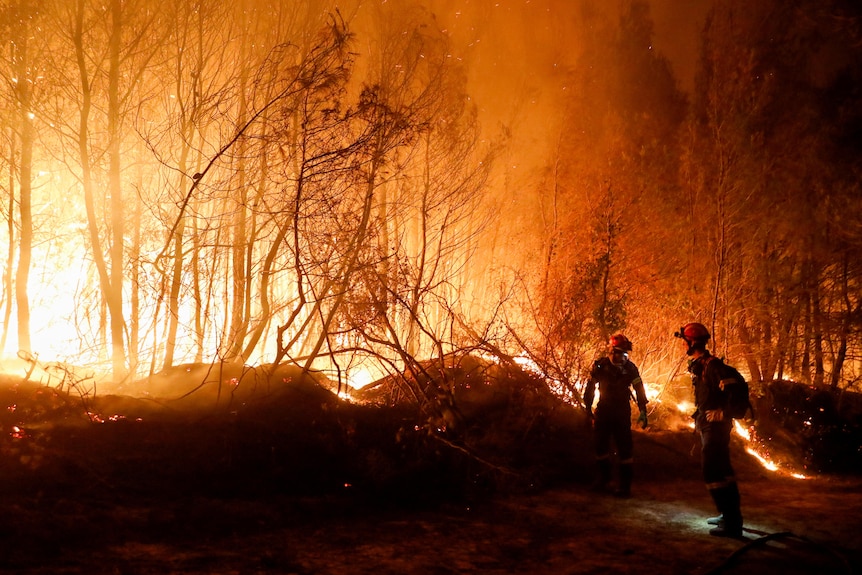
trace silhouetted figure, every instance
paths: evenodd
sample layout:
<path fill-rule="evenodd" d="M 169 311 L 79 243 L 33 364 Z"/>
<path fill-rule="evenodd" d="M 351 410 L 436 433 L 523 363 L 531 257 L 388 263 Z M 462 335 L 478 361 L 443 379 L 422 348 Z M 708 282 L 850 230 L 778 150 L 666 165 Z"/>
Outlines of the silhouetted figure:
<path fill-rule="evenodd" d="M 631 402 L 633 389 L 640 412 L 638 421 L 644 429 L 647 425 L 646 398 L 643 383 L 636 366 L 628 357 L 633 345 L 624 334 L 616 334 L 609 339 L 608 355 L 597 360 L 592 370 L 585 390 L 584 399 L 588 415 L 593 422 L 595 450 L 599 475 L 593 488 L 601 492 L 607 490 L 611 477 L 611 442 L 613 438 L 619 459 L 619 482 L 615 496 L 629 498 L 633 474 L 633 443 L 631 429 Z M 594 415 L 592 409 L 597 384 L 599 392 L 599 399 Z"/>
<path fill-rule="evenodd" d="M 701 436 L 702 448 L 702 466 L 704 481 L 719 513 L 717 517 L 709 518 L 706 522 L 716 526 L 708 532 L 713 536 L 738 537 L 742 535 L 743 520 L 740 509 L 740 495 L 730 457 L 730 436 L 732 428 L 732 419 L 726 412 L 727 402 L 723 389 L 721 369 L 724 363 L 712 356 L 706 347 L 711 335 L 706 327 L 699 323 L 688 323 L 673 335 L 682 339 L 686 347 L 686 354 L 692 358 L 687 368 L 691 375 L 694 390 L 696 410 L 694 416 L 696 427 Z"/>

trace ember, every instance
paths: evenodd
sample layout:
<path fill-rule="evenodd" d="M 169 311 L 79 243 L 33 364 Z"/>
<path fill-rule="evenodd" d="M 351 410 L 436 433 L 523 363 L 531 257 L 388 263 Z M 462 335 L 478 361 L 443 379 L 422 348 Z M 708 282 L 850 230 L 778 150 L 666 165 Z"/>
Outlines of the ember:
<path fill-rule="evenodd" d="M 2 281 L 0 292 L 0 483 L 16 490 L 5 506 L 0 567 L 56 570 L 28 547 L 3 564 L 40 522 L 49 557 L 119 548 L 138 556 L 101 565 L 129 572 L 166 528 L 178 541 L 169 553 L 180 564 L 188 540 L 224 542 L 246 524 L 273 549 L 262 555 L 237 545 L 239 560 L 255 556 L 259 565 L 231 565 L 232 572 L 316 572 L 275 528 L 285 508 L 314 509 L 320 499 L 335 499 L 358 518 L 366 512 L 354 502 L 478 509 L 492 495 L 584 487 L 591 450 L 583 381 L 610 334 L 625 331 L 645 385 L 649 425 L 636 429 L 641 483 L 653 501 L 685 489 L 698 454 L 690 389 L 672 334 L 683 317 L 708 323 L 714 355 L 733 359 L 761 396 L 757 422 L 734 421 L 733 448 L 765 484 L 806 493 L 820 476 L 856 475 L 862 467 L 862 319 L 859 289 L 862 284 L 862 3 L 850 0 L 573 1 L 559 0 L 320 0 L 156 1 L 17 0 L 0 4 L 0 170 Z M 541 514 L 495 541 L 498 516 L 470 529 L 471 560 L 498 572 L 627 571 L 573 563 L 603 552 L 565 547 L 579 535 L 622 532 L 610 502 L 575 496 L 568 503 L 604 529 L 568 524 L 561 535 Z M 686 562 L 671 565 L 649 538 L 669 527 L 697 534 L 694 505 L 686 501 L 673 511 L 641 501 L 631 508 L 665 520 L 638 523 L 650 537 L 613 550 L 674 572 L 702 571 L 700 546 L 689 545 Z M 422 520 L 407 516 L 397 526 L 413 540 L 393 546 L 402 564 L 381 571 L 404 572 L 417 544 L 443 556 L 453 537 L 431 546 Z M 465 555 L 413 569 L 422 573 L 461 570 Z M 545 557 L 530 564 L 497 562 L 537 550 Z M 307 521 L 303 545 L 332 525 Z M 138 524 L 153 531 L 127 538 Z"/>

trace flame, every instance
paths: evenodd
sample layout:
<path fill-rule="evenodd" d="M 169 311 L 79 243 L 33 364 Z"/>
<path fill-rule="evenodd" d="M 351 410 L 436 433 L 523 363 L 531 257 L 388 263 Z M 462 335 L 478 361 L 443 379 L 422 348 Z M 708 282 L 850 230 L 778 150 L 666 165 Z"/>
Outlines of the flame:
<path fill-rule="evenodd" d="M 376 377 L 368 367 L 362 366 L 352 370 L 348 373 L 347 380 L 349 386 L 355 389 L 360 389 L 375 381 Z"/>
<path fill-rule="evenodd" d="M 662 391 L 661 386 L 645 382 L 644 383 L 644 390 L 646 397 L 649 402 L 656 402 L 661 403 L 660 396 Z"/>
<path fill-rule="evenodd" d="M 768 470 L 773 471 L 779 471 L 778 465 L 768 459 L 749 446 L 746 451 L 760 461 L 761 465 Z"/>
<path fill-rule="evenodd" d="M 738 420 L 734 420 L 734 428 L 737 434 L 745 440 L 749 442 L 751 441 L 751 436 L 750 429 L 742 425 Z"/>
<path fill-rule="evenodd" d="M 759 450 L 753 432 L 753 428 L 747 427 L 738 420 L 733 420 L 734 431 L 746 444 L 746 452 L 753 456 L 767 470 L 784 474 L 797 479 L 808 479 L 808 476 L 798 472 L 788 470 L 782 467 Z M 532 372 L 546 380 L 551 391 L 566 399 L 570 394 L 563 382 L 550 378 L 525 352 L 513 357 L 514 361 L 526 371 Z M 644 386 L 647 397 L 651 402 L 661 403 L 661 386 L 645 382 Z M 675 407 L 681 414 L 690 415 L 695 408 L 694 404 L 686 399 L 676 403 Z M 483 354 L 482 357 L 498 364 L 500 358 L 491 354 Z M 685 425 L 690 428 L 694 428 L 695 424 L 691 420 Z M 351 379 L 352 385 L 356 380 Z"/>
<path fill-rule="evenodd" d="M 757 445 L 752 433 L 752 428 L 744 426 L 739 420 L 733 420 L 734 430 L 738 436 L 742 438 L 747 443 L 746 452 L 756 458 L 761 464 L 767 470 L 784 474 L 797 479 L 808 479 L 807 476 L 801 473 L 787 470 L 781 467 L 779 464 L 772 460 L 765 454 L 758 450 Z"/>
<path fill-rule="evenodd" d="M 676 404 L 677 410 L 681 413 L 686 414 L 690 414 L 694 411 L 695 407 L 693 403 L 684 399 Z"/>
<path fill-rule="evenodd" d="M 513 358 L 513 360 L 516 364 L 527 370 L 539 375 L 545 376 L 544 372 L 540 368 L 537 363 L 533 360 L 524 352 Z"/>

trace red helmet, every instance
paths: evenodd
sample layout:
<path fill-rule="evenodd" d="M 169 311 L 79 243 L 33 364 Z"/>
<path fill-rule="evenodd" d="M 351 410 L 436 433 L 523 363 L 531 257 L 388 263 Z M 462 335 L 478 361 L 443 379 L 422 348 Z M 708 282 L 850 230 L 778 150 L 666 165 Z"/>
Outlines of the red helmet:
<path fill-rule="evenodd" d="M 627 352 L 632 352 L 632 343 L 624 334 L 619 333 L 610 337 L 609 342 L 609 346 L 614 349 L 618 349 Z"/>
<path fill-rule="evenodd" d="M 676 337 L 680 337 L 686 341 L 690 347 L 695 344 L 705 345 L 709 340 L 709 330 L 701 323 L 688 323 L 678 329 L 680 330 L 674 334 Z"/>

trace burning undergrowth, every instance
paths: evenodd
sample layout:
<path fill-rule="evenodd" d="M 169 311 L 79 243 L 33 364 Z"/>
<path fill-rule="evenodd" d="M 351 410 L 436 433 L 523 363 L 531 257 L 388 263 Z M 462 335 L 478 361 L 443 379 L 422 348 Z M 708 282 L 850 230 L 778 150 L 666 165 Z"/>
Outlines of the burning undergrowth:
<path fill-rule="evenodd" d="M 0 379 L 0 488 L 4 489 L 0 570 L 21 573 L 271 573 L 475 572 L 541 573 L 597 570 L 616 572 L 700 572 L 737 543 L 709 539 L 703 519 L 711 510 L 702 490 L 697 435 L 680 425 L 671 398 L 656 399 L 650 428 L 635 431 L 636 494 L 633 500 L 598 497 L 587 488 L 594 468 L 590 431 L 582 410 L 558 398 L 539 377 L 511 365 L 469 358 L 439 370 L 427 364 L 425 381 L 381 380 L 346 399 L 324 379 L 303 377 L 297 367 L 180 366 L 112 393 L 86 398 L 17 376 Z M 754 458 L 744 456 L 742 439 L 734 437 L 735 466 L 743 481 L 747 518 L 753 534 L 791 531 L 823 539 L 835 530 L 843 549 L 857 549 L 858 478 L 842 483 L 831 476 L 803 482 L 764 470 Z M 444 417 L 407 390 L 426 390 L 425 398 L 436 398 L 441 384 L 453 393 L 446 403 L 453 413 Z M 786 558 L 796 574 L 824 562 L 809 551 Z M 770 562 L 777 553 L 763 552 Z"/>
<path fill-rule="evenodd" d="M 557 400 L 540 381 L 515 369 L 459 372 L 452 408 L 457 411 L 457 422 L 445 423 L 437 411 L 414 401 L 371 400 L 369 389 L 363 401 L 340 399 L 321 378 L 303 377 L 299 368 L 257 369 L 185 365 L 128 386 L 120 393 L 83 399 L 39 383 L 9 377 L 0 384 L 0 399 L 7 408 L 1 419 L 2 482 L 56 489 L 103 489 L 144 495 L 177 496 L 191 493 L 224 496 L 250 496 L 265 493 L 359 493 L 419 504 L 438 500 L 481 496 L 505 488 L 528 488 L 548 484 L 581 469 L 572 463 L 586 435 L 575 409 Z M 381 398 L 390 393 L 377 386 Z"/>
<path fill-rule="evenodd" d="M 425 394 L 436 402 L 420 401 L 394 379 L 381 380 L 344 400 L 332 391 L 332 383 L 318 377 L 304 377 L 298 367 L 260 368 L 186 365 L 133 384 L 116 394 L 83 398 L 37 383 L 7 376 L 0 384 L 2 435 L 0 439 L 0 484 L 39 491 L 54 490 L 121 493 L 149 497 L 255 497 L 263 495 L 358 494 L 399 504 L 424 505 L 446 500 L 473 500 L 498 492 L 534 490 L 569 482 L 586 483 L 593 472 L 590 433 L 581 410 L 555 396 L 538 376 L 510 366 L 468 357 L 444 370 L 425 370 L 431 377 L 422 386 L 444 386 L 451 393 Z M 779 454 L 807 472 L 857 472 L 860 468 L 858 409 L 831 403 L 818 394 L 802 393 L 791 383 L 774 384 L 758 403 L 757 442 L 772 455 Z M 696 476 L 697 455 L 690 430 L 660 430 L 661 417 L 639 439 L 679 453 L 678 461 Z M 641 476 L 680 473 L 679 467 L 639 469 Z"/>
<path fill-rule="evenodd" d="M 862 394 L 850 391 L 833 391 L 829 389 L 787 381 L 777 381 L 764 386 L 763 394 L 756 400 L 755 407 L 757 414 L 757 437 L 764 450 L 779 454 L 792 465 L 812 473 L 857 473 L 862 471 Z"/>

